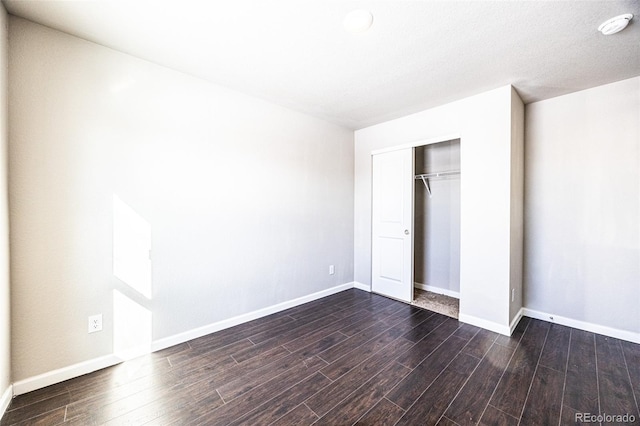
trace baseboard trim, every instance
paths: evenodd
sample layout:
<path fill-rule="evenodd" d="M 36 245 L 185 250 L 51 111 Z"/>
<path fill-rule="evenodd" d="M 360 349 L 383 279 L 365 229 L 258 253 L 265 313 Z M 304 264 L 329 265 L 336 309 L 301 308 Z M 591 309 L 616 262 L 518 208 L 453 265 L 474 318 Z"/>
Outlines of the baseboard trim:
<path fill-rule="evenodd" d="M 355 282 L 350 282 L 324 290 L 241 315 L 171 336 L 157 340 L 151 343 L 151 353 L 163 349 L 218 331 L 275 313 L 355 287 Z M 97 370 L 115 365 L 125 360 L 115 355 L 109 355 L 90 360 L 28 378 L 14 383 L 13 388 L 13 395 L 19 395 L 86 374 Z"/>
<path fill-rule="evenodd" d="M 154 341 L 151 345 L 151 351 L 154 352 L 225 329 L 275 313 L 306 303 L 346 290 L 354 288 L 354 282 L 350 282 L 311 294 L 254 311 L 184 332 Z"/>
<path fill-rule="evenodd" d="M 509 336 L 511 335 L 511 331 L 510 326 L 500 324 L 470 315 L 459 313 L 459 321 L 473 325 L 491 331 L 504 335 Z"/>
<path fill-rule="evenodd" d="M 414 287 L 422 290 L 455 298 L 460 300 L 460 293 L 455 291 L 433 286 L 415 282 Z"/>
<path fill-rule="evenodd" d="M 122 359 L 114 355 L 104 356 L 54 370 L 13 383 L 13 391 L 14 395 L 19 395 L 52 385 L 57 383 L 115 365 L 123 361 Z"/>
<path fill-rule="evenodd" d="M 4 392 L 0 398 L 0 419 L 3 417 L 8 407 L 11 402 L 13 395 L 13 391 L 11 383 Z"/>
<path fill-rule="evenodd" d="M 523 316 L 524 308 L 520 308 L 519 310 L 511 322 L 510 327 L 510 331 L 509 335 L 513 334 L 513 332 L 522 318 Z"/>
<path fill-rule="evenodd" d="M 523 308 L 523 315 L 528 317 L 562 325 L 586 331 L 611 337 L 631 342 L 640 344 L 640 333 L 633 332 L 587 322 L 547 313 L 527 308 Z"/>
<path fill-rule="evenodd" d="M 359 282 L 354 282 L 353 286 L 354 288 L 369 292 L 371 292 L 371 287 L 368 285 L 363 284 Z"/>

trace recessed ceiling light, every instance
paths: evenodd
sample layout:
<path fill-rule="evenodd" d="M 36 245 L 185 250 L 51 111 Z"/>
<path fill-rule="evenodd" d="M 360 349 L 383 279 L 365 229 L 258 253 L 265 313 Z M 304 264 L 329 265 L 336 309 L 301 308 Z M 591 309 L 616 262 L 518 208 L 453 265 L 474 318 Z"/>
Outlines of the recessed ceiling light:
<path fill-rule="evenodd" d="M 628 24 L 633 17 L 633 14 L 624 14 L 610 19 L 601 24 L 597 29 L 604 35 L 609 35 L 614 34 L 623 30 Z"/>
<path fill-rule="evenodd" d="M 343 24 L 345 29 L 350 32 L 355 33 L 363 32 L 367 30 L 371 27 L 373 20 L 373 16 L 369 11 L 361 9 L 357 9 L 348 13 L 345 17 Z"/>

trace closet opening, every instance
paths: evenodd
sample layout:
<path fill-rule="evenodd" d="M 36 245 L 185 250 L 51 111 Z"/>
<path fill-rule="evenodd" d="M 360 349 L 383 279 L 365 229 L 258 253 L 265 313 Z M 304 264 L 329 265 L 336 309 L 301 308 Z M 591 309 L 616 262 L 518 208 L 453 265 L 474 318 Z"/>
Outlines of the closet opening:
<path fill-rule="evenodd" d="M 413 265 L 414 289 L 413 304 L 420 307 L 458 319 L 460 292 L 460 165 L 460 139 L 414 147 L 414 189 L 413 236 L 414 254 Z"/>

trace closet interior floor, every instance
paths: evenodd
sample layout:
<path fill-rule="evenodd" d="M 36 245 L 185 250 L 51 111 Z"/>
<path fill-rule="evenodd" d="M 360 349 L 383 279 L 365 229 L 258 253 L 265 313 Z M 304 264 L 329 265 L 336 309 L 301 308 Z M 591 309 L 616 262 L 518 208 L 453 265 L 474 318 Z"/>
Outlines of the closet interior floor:
<path fill-rule="evenodd" d="M 435 312 L 457 319 L 458 319 L 459 309 L 459 299 L 444 295 L 422 290 L 415 288 L 414 291 L 414 298 L 413 305 Z"/>

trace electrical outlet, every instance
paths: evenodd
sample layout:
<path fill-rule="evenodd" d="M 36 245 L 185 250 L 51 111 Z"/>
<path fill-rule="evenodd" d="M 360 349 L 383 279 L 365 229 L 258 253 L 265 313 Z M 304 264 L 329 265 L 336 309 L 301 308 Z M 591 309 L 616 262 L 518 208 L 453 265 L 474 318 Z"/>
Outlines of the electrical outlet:
<path fill-rule="evenodd" d="M 335 269 L 334 265 L 329 265 L 329 274 L 332 275 L 335 273 Z"/>
<path fill-rule="evenodd" d="M 515 289 L 512 289 L 511 300 L 511 302 L 514 302 L 515 296 Z"/>
<path fill-rule="evenodd" d="M 88 317 L 88 333 L 90 333 L 97 332 L 102 330 L 102 314 L 97 314 L 99 315 L 93 315 Z"/>

